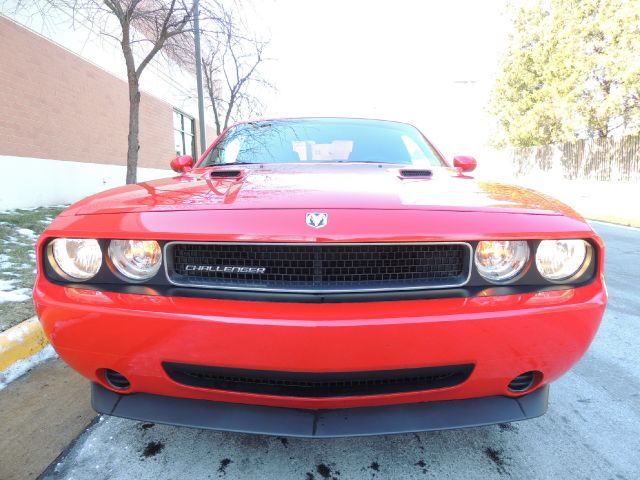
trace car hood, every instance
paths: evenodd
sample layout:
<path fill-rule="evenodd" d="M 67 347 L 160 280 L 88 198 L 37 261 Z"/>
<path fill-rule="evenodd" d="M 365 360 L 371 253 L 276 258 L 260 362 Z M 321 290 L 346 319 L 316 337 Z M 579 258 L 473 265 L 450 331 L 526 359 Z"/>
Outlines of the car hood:
<path fill-rule="evenodd" d="M 575 213 L 562 204 L 531 190 L 511 185 L 479 181 L 448 168 L 433 168 L 431 178 L 402 177 L 399 168 L 372 164 L 280 164 L 274 165 L 228 166 L 195 170 L 185 175 L 120 187 L 91 196 L 75 205 L 69 213 L 92 214 L 158 211 L 276 209 L 302 208 L 314 211 L 339 208 L 362 209 L 408 209 L 482 211 L 486 210 L 551 215 Z M 239 175 L 231 178 L 212 177 L 230 169 Z"/>

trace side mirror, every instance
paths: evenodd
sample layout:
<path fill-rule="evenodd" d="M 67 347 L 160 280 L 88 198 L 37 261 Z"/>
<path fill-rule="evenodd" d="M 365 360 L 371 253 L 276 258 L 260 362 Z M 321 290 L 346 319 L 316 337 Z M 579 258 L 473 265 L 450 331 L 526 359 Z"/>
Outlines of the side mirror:
<path fill-rule="evenodd" d="M 459 169 L 463 172 L 470 172 L 474 170 L 477 166 L 477 162 L 475 158 L 470 156 L 464 156 L 460 155 L 454 157 L 454 167 Z"/>
<path fill-rule="evenodd" d="M 181 173 L 187 173 L 192 169 L 194 162 L 193 158 L 189 155 L 185 155 L 183 156 L 179 156 L 172 160 L 170 164 L 171 168 L 176 172 Z"/>

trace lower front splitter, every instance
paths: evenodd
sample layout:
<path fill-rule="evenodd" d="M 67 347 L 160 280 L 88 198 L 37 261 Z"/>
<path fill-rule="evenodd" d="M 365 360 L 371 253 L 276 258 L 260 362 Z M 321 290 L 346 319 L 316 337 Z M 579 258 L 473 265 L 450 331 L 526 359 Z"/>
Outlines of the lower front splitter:
<path fill-rule="evenodd" d="M 142 421 L 221 431 L 306 438 L 326 438 L 379 435 L 443 430 L 470 427 L 525 420 L 543 415 L 547 411 L 549 386 L 544 386 L 526 395 L 519 397 L 493 396 L 459 400 L 439 401 L 397 405 L 340 409 L 311 410 L 217 402 L 140 393 L 120 395 L 93 382 L 92 387 L 92 407 L 99 413 Z"/>

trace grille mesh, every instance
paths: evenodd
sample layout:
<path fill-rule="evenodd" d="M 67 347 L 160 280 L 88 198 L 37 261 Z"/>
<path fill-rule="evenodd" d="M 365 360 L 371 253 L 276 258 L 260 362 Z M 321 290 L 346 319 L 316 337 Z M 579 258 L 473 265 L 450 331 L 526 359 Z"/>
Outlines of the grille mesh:
<path fill-rule="evenodd" d="M 248 370 L 173 363 L 165 362 L 163 366 L 168 375 L 177 382 L 186 385 L 220 390 L 281 396 L 302 397 L 333 397 L 371 395 L 427 390 L 455 386 L 469 378 L 474 366 L 469 364 L 399 370 L 319 373 Z"/>
<path fill-rule="evenodd" d="M 433 288 L 441 286 L 456 286 L 464 283 L 468 275 L 469 246 L 462 244 L 342 244 L 338 245 L 304 244 L 199 244 L 175 243 L 169 246 L 168 269 L 170 280 L 178 284 L 220 288 L 260 289 L 284 291 L 334 291 L 389 290 L 408 288 Z"/>

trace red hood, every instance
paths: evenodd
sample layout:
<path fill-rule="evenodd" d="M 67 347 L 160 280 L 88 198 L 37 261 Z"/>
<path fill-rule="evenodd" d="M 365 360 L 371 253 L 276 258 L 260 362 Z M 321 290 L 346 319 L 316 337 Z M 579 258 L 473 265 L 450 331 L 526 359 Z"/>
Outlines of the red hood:
<path fill-rule="evenodd" d="M 572 211 L 562 204 L 530 190 L 510 185 L 477 181 L 470 177 L 457 174 L 450 169 L 434 167 L 432 179 L 401 178 L 398 168 L 380 167 L 375 164 L 325 164 L 319 165 L 291 164 L 218 167 L 215 171 L 238 169 L 242 172 L 238 178 L 210 178 L 211 169 L 198 169 L 186 175 L 116 188 L 91 196 L 72 207 L 68 213 L 91 214 L 160 211 L 302 208 L 312 210 L 343 208 L 360 209 L 399 209 L 484 211 L 488 209 L 523 213 L 575 215 Z"/>

